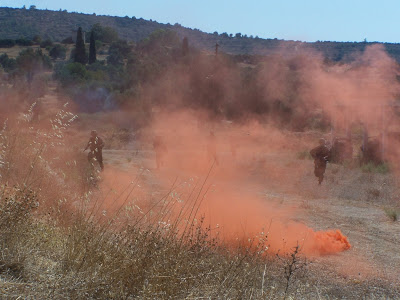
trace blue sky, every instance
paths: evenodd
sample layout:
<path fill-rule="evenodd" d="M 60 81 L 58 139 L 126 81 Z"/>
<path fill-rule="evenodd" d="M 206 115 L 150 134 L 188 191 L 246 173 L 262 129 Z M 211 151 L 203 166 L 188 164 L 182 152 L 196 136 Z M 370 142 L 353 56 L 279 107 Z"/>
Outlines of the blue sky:
<path fill-rule="evenodd" d="M 12 0 L 0 0 L 0 6 L 17 7 L 36 5 L 38 9 L 46 9 L 54 10 L 65 9 L 71 12 L 95 13 L 105 15 L 141 17 L 145 19 L 152 19 L 162 23 L 179 23 L 185 27 L 196 28 L 206 32 L 215 32 L 239 33 L 267 38 L 274 38 L 290 40 L 312 41 L 361 41 L 365 39 L 369 41 L 392 42 L 396 43 L 400 42 L 400 0 L 332 0 L 328 1 L 322 0 L 257 0 L 249 0 L 245 1 L 233 0 L 229 1 L 225 0 L 125 0 L 35 0 L 28 1 Z"/>

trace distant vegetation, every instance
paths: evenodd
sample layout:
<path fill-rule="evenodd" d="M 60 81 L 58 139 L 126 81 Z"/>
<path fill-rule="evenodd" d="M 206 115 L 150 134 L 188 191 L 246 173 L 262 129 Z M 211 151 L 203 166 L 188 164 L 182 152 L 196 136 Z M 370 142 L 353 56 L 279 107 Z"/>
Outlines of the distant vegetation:
<path fill-rule="evenodd" d="M 356 42 L 340 42 L 320 41 L 313 43 L 307 43 L 296 41 L 286 41 L 275 38 L 267 39 L 244 35 L 240 33 L 230 34 L 223 32 L 206 33 L 199 30 L 184 27 L 177 23 L 173 25 L 169 24 L 163 24 L 150 20 L 146 20 L 132 16 L 119 17 L 90 15 L 62 10 L 58 11 L 40 10 L 34 8 L 24 9 L 4 8 L 0 9 L 0 20 L 2 25 L 0 29 L 0 47 L 9 47 L 18 39 L 22 37 L 30 40 L 37 36 L 55 41 L 69 40 L 78 27 L 82 27 L 83 31 L 89 32 L 97 24 L 108 29 L 97 37 L 107 43 L 111 42 L 117 33 L 121 39 L 133 42 L 138 42 L 146 38 L 153 32 L 160 29 L 169 29 L 177 33 L 180 39 L 187 37 L 193 47 L 203 50 L 214 51 L 215 43 L 219 43 L 222 52 L 234 54 L 248 54 L 267 55 L 282 49 L 289 49 L 294 52 L 306 47 L 320 51 L 328 60 L 335 61 L 349 60 L 353 58 L 353 54 L 364 51 L 365 47 L 375 43 L 366 41 Z M 386 50 L 391 56 L 400 62 L 400 44 L 384 43 Z M 89 40 L 89 34 L 85 39 Z"/>
<path fill-rule="evenodd" d="M 167 25 L 141 19 L 100 16 L 56 11 L 31 9 L 0 8 L 0 19 L 4 25 L 0 28 L 0 47 L 3 53 L 0 57 L 3 78 L 15 86 L 27 82 L 30 88 L 39 82 L 50 79 L 38 75 L 51 72 L 51 79 L 56 81 L 60 89 L 73 99 L 81 111 L 88 112 L 126 108 L 143 112 L 143 116 L 148 116 L 153 106 L 169 106 L 174 98 L 174 105 L 186 108 L 207 110 L 214 117 L 240 121 L 250 116 L 271 121 L 286 129 L 300 131 L 311 129 L 325 130 L 329 125 L 329 119 L 323 114 L 316 115 L 305 106 L 307 101 L 300 91 L 307 86 L 304 75 L 308 66 L 313 64 L 314 51 L 301 52 L 302 47 L 319 50 L 324 55 L 322 64 L 329 66 L 350 60 L 354 52 L 362 52 L 369 43 L 343 43 L 327 42 L 305 43 L 272 39 L 267 40 L 240 34 L 217 33 L 209 34 L 175 25 Z M 400 57 L 400 44 L 385 44 L 389 54 Z M 265 83 L 278 76 L 285 85 L 278 89 Z M 19 55 L 13 57 L 8 53 L 16 48 L 20 50 Z M 275 52 L 282 48 L 293 49 L 288 51 Z M 218 56 L 215 50 L 218 42 Z M 279 68 L 279 74 L 273 72 Z M 42 82 L 38 86 L 47 86 Z"/>
<path fill-rule="evenodd" d="M 5 52 L 0 57 L 0 63 L 6 80 L 15 86 L 27 82 L 29 87 L 34 86 L 38 80 L 49 80 L 37 75 L 52 72 L 51 76 L 63 92 L 75 101 L 80 111 L 91 112 L 121 108 L 132 109 L 143 112 L 143 116 L 149 116 L 152 107 L 157 106 L 169 107 L 173 98 L 174 105 L 186 108 L 207 110 L 212 118 L 223 118 L 240 121 L 250 116 L 271 121 L 286 129 L 300 131 L 314 129 L 325 130 L 329 125 L 329 119 L 324 115 L 313 116 L 314 111 L 304 109 L 306 100 L 300 91 L 306 84 L 302 74 L 312 62 L 313 57 L 300 54 L 288 56 L 282 55 L 272 55 L 230 54 L 219 49 L 218 55 L 214 52 L 205 52 L 193 45 L 190 37 L 181 38 L 179 34 L 174 28 L 158 29 L 139 41 L 135 42 L 122 38 L 116 28 L 95 23 L 85 31 L 82 27 L 77 28 L 67 37 L 62 36 L 57 41 L 34 32 L 32 38 L 6 39 L 0 40 L 0 44 L 7 45 Z M 279 88 L 262 83 L 259 78 L 273 78 L 277 76 L 275 69 L 285 70 L 279 74 L 279 80 L 286 83 Z M 16 59 L 8 55 L 8 50 L 18 46 L 21 50 Z M 28 14 L 25 10 L 2 9 L 1 11 L 18 12 Z M 35 11 L 35 12 L 55 14 L 60 12 Z M 326 58 L 324 64 L 329 65 L 334 63 Z M 31 92 L 30 97 L 40 94 Z M 39 86 L 46 86 L 43 81 Z"/>

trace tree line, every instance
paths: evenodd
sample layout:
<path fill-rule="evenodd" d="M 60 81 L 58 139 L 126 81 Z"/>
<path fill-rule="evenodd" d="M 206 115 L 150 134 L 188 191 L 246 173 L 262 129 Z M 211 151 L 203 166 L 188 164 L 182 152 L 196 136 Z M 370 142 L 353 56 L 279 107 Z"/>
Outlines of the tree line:
<path fill-rule="evenodd" d="M 30 87 L 35 81 L 35 77 L 42 72 L 52 70 L 52 78 L 59 83 L 59 88 L 71 98 L 82 111 L 91 112 L 114 109 L 134 109 L 150 115 L 152 105 L 158 105 L 166 107 L 171 106 L 170 99 L 180 99 L 175 105 L 188 108 L 206 110 L 213 117 L 239 120 L 252 116 L 280 122 L 283 127 L 303 130 L 311 126 L 318 126 L 322 128 L 329 122 L 324 118 L 310 116 L 313 112 L 300 108 L 305 107 L 301 94 L 296 92 L 302 87 L 301 68 L 308 65 L 307 59 L 303 57 L 286 58 L 281 56 L 231 55 L 224 52 L 224 48 L 216 45 L 217 52 L 203 52 L 192 46 L 189 38 L 180 38 L 174 30 L 158 30 L 139 42 L 133 43 L 120 38 L 114 29 L 95 24 L 87 34 L 88 40 L 85 39 L 82 28 L 77 29 L 75 43 L 70 52 L 69 57 L 59 58 L 54 54 L 67 44 L 57 43 L 45 49 L 39 47 L 35 49 L 28 47 L 22 51 L 16 59 L 9 58 L 6 53 L 0 56 L 0 63 L 11 81 L 17 78 L 26 82 Z M 285 88 L 278 94 L 269 89 L 268 82 L 260 81 L 266 71 L 275 69 L 279 66 L 284 71 Z"/>

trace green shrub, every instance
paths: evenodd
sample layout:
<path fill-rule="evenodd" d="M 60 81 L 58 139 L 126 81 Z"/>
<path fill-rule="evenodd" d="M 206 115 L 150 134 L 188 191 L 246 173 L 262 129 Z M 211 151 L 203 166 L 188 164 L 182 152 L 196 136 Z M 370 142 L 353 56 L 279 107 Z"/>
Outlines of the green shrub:
<path fill-rule="evenodd" d="M 65 59 L 66 57 L 66 51 L 67 49 L 63 46 L 59 44 L 56 44 L 55 46 L 50 49 L 49 54 L 53 59 L 58 59 L 56 58 Z"/>
<path fill-rule="evenodd" d="M 40 43 L 40 48 L 45 48 L 49 46 L 51 47 L 53 44 L 53 42 L 49 39 L 47 39 L 43 41 Z"/>

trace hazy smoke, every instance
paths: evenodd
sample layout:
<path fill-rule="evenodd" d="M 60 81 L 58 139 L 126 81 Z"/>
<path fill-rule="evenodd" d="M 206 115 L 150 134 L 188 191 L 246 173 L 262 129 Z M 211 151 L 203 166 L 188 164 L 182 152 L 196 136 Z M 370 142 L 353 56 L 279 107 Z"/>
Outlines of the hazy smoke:
<path fill-rule="evenodd" d="M 350 248 L 349 240 L 336 228 L 328 231 L 315 231 L 296 218 L 298 202 L 295 195 L 305 196 L 298 179 L 314 167 L 312 163 L 302 164 L 292 158 L 299 151 L 314 146 L 311 140 L 296 137 L 289 129 L 312 130 L 312 119 L 321 113 L 334 125 L 337 135 L 344 135 L 349 128 L 360 130 L 364 125 L 372 136 L 379 136 L 384 128 L 388 132 L 399 127 L 398 117 L 389 105 L 396 102 L 399 94 L 398 74 L 399 70 L 397 63 L 386 54 L 382 46 L 369 46 L 349 63 L 330 63 L 317 53 L 302 49 L 294 56 L 278 53 L 261 59 L 257 65 L 243 63 L 237 64 L 222 55 L 215 57 L 208 54 L 198 54 L 192 61 L 171 67 L 161 78 L 143 87 L 141 102 L 136 107 L 152 107 L 152 115 L 144 114 L 147 122 L 142 121 L 137 124 L 151 124 L 141 129 L 139 141 L 147 154 L 144 158 L 144 165 L 153 170 L 155 166 L 153 143 L 156 136 L 160 136 L 166 146 L 161 169 L 153 172 L 152 183 L 147 184 L 142 180 L 140 189 L 136 189 L 137 197 L 148 197 L 147 192 L 153 193 L 157 189 L 168 190 L 176 178 L 182 183 L 191 183 L 182 186 L 187 190 L 181 190 L 183 204 L 191 199 L 184 199 L 196 183 L 200 186 L 211 168 L 211 174 L 207 179 L 197 215 L 205 217 L 205 225 L 209 225 L 227 241 L 266 235 L 269 248 L 276 250 L 289 249 L 299 243 L 305 253 L 318 255 L 339 252 Z M 136 175 L 109 168 L 103 176 L 103 187 L 121 191 Z M 83 95 L 89 104 L 88 111 L 96 111 L 113 102 L 106 90 L 99 89 L 91 93 Z M 387 136 L 386 158 L 397 168 L 400 142 Z M 111 210 L 124 203 L 124 197 L 116 197 L 115 203 L 103 203 L 102 207 Z M 277 201 L 272 192 L 285 194 L 289 203 Z M 121 119 L 127 119 L 126 124 L 137 122 L 121 115 Z M 149 202 L 153 201 L 158 195 L 150 195 Z M 139 116 L 133 111 L 133 118 Z"/>
<path fill-rule="evenodd" d="M 264 234 L 268 236 L 269 247 L 275 250 L 289 249 L 299 243 L 305 253 L 318 255 L 339 252 L 350 248 L 349 240 L 337 229 L 316 232 L 296 219 L 296 205 L 280 205 L 269 193 L 276 190 L 291 195 L 301 194 L 298 178 L 305 175 L 313 167 L 312 163 L 302 164 L 290 159 L 300 150 L 314 146 L 309 140 L 298 138 L 285 129 L 290 128 L 312 129 L 312 118 L 322 114 L 334 125 L 336 134 L 343 135 L 350 130 L 359 131 L 365 126 L 371 134 L 377 135 L 390 124 L 382 122 L 382 106 L 390 117 L 394 115 L 388 105 L 395 101 L 399 91 L 397 64 L 386 54 L 381 46 L 371 46 L 347 64 L 327 62 L 317 53 L 302 49 L 296 56 L 270 55 L 257 65 L 244 65 L 239 67 L 228 60 L 201 54 L 189 65 L 182 65 L 168 71 L 164 77 L 142 93 L 144 98 L 158 105 L 153 111 L 151 125 L 141 130 L 141 143 L 151 149 L 155 137 L 161 137 L 168 150 L 163 154 L 164 165 L 156 174 L 162 188 L 168 189 L 176 177 L 183 182 L 202 182 L 212 165 L 211 176 L 206 180 L 207 192 L 202 196 L 198 216 L 203 216 L 207 225 L 222 233 L 224 238 L 232 241 Z M 388 158 L 392 160 L 397 154 L 395 143 L 387 143 Z M 296 203 L 295 198 L 288 198 L 290 203 Z M 398 119 L 392 118 L 391 122 L 396 124 Z"/>

